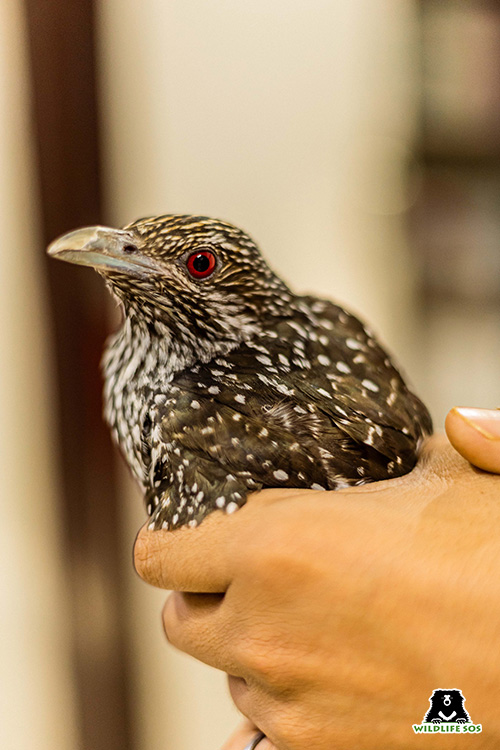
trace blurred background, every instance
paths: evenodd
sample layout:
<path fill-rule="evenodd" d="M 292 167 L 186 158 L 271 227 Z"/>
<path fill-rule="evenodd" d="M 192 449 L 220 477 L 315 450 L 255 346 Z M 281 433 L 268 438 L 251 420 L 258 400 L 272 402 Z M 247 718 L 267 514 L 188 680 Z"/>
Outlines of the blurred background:
<path fill-rule="evenodd" d="M 131 562 L 131 543 L 144 518 L 142 503 L 101 423 L 101 386 L 98 363 L 105 337 L 118 320 L 100 279 L 89 271 L 47 261 L 43 247 L 56 236 L 78 226 L 97 223 L 121 225 L 146 214 L 181 212 L 214 215 L 242 225 L 258 240 L 271 264 L 297 289 L 329 295 L 364 316 L 389 346 L 432 411 L 438 430 L 452 405 L 500 406 L 500 5 L 472 0 L 210 0 L 2 0 L 0 7 L 0 435 L 1 505 L 0 748 L 11 750 L 216 750 L 238 720 L 221 675 L 175 652 L 164 643 L 159 616 L 165 596 L 136 579 Z"/>

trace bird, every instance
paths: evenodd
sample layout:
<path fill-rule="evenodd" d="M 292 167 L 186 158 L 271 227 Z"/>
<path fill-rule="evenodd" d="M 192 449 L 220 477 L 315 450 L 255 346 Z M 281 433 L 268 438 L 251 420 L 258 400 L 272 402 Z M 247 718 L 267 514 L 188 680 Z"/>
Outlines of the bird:
<path fill-rule="evenodd" d="M 169 214 L 138 219 L 121 229 L 98 226 L 80 228 L 55 240 L 47 249 L 50 257 L 96 269 L 123 310 L 121 327 L 108 340 L 102 362 L 104 381 L 104 415 L 115 440 L 143 490 L 150 530 L 198 526 L 213 511 L 235 512 L 244 505 L 249 494 L 264 488 L 302 488 L 320 491 L 340 489 L 404 475 L 416 465 L 421 444 L 432 431 L 432 420 L 423 402 L 409 389 L 395 364 L 369 328 L 339 304 L 313 296 L 296 294 L 268 265 L 252 237 L 228 222 L 203 216 Z"/>

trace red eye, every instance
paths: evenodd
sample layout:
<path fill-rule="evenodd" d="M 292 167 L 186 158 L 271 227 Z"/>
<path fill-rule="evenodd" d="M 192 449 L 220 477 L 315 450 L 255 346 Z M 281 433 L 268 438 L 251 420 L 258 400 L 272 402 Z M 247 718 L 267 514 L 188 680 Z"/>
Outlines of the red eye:
<path fill-rule="evenodd" d="M 187 267 L 189 272 L 193 277 L 198 279 L 205 278 L 211 275 L 215 269 L 216 261 L 215 255 L 211 251 L 203 250 L 194 253 L 189 256 L 187 260 Z"/>

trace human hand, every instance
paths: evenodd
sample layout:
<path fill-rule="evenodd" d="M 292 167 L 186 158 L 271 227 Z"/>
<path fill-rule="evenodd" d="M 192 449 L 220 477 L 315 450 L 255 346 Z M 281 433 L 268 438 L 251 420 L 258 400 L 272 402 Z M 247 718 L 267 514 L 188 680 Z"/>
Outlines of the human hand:
<path fill-rule="evenodd" d="M 478 747 L 489 747 L 500 735 L 496 704 L 499 691 L 500 576 L 496 524 L 500 521 L 499 478 L 477 472 L 453 451 L 444 438 L 434 437 L 427 443 L 417 469 L 405 477 L 333 493 L 269 490 L 253 495 L 245 507 L 232 516 L 213 514 L 200 527 L 169 532 L 141 530 L 136 546 L 136 566 L 142 577 L 157 586 L 179 589 L 168 598 L 163 615 L 167 636 L 174 645 L 229 674 L 230 689 L 237 706 L 282 750 L 329 749 L 333 746 L 367 748 L 411 748 L 417 744 L 410 725 L 421 720 L 433 689 L 445 685 L 461 687 L 473 719 L 484 724 L 484 733 L 475 739 Z M 253 730 L 248 730 L 224 750 L 241 750 Z M 455 747 L 456 738 L 443 735 L 439 747 Z M 452 438 L 465 435 L 447 423 Z"/>

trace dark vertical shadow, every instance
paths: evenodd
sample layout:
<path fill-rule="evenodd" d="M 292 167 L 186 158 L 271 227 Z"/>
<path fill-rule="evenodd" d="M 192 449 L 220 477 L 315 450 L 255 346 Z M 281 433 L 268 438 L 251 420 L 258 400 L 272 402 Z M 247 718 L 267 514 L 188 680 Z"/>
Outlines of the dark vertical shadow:
<path fill-rule="evenodd" d="M 54 407 L 58 414 L 60 463 L 64 498 L 63 515 L 67 546 L 67 558 L 72 597 L 75 679 L 79 699 L 81 747 L 87 750 L 130 750 L 133 746 L 129 694 L 129 667 L 127 656 L 123 590 L 119 551 L 119 500 L 113 466 L 113 453 L 108 434 L 101 420 L 101 385 L 99 361 L 106 333 L 105 288 L 96 274 L 47 259 L 46 268 L 54 333 L 58 402 Z M 65 231 L 102 220 L 94 41 L 94 0 L 25 0 L 31 70 L 34 121 L 44 239 L 46 243 Z"/>

